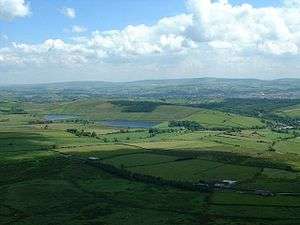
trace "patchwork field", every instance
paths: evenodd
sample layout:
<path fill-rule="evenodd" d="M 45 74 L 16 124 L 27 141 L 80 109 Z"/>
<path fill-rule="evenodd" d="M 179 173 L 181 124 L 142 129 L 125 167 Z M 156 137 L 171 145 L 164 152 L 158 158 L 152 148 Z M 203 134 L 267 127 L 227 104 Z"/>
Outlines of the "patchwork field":
<path fill-rule="evenodd" d="M 154 224 L 169 225 L 173 224 L 244 225 L 295 225 L 300 223 L 300 151 L 299 138 L 296 130 L 280 132 L 265 126 L 260 119 L 212 110 L 170 105 L 159 105 L 147 112 L 124 112 L 124 106 L 102 101 L 89 102 L 54 103 L 50 105 L 27 103 L 22 103 L 27 114 L 19 114 L 4 112 L 0 113 L 0 225 L 42 225 L 62 224 L 66 225 L 99 224 L 117 225 L 122 224 Z M 153 129 L 133 129 L 105 127 L 91 120 L 124 119 L 153 120 L 163 123 Z M 174 120 L 191 120 L 201 124 L 208 129 L 197 131 L 186 129 L 170 129 L 167 122 Z M 43 116 L 51 113 L 79 115 L 92 121 L 66 121 L 42 122 Z M 229 188 L 220 189 L 213 186 L 224 180 L 236 181 L 235 185 Z M 273 194 L 267 197 L 255 193 L 258 189 Z M 199 184 L 210 185 L 208 190 L 199 189 Z M 243 128 L 239 130 L 214 129 L 211 128 Z"/>

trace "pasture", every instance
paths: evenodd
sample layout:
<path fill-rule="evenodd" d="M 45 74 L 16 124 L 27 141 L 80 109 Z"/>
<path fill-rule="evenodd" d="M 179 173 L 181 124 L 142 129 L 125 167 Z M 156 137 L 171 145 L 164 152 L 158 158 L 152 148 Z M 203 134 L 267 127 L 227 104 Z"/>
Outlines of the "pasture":
<path fill-rule="evenodd" d="M 122 224 L 159 224 L 163 225 L 180 224 L 192 225 L 197 224 L 221 225 L 226 224 L 260 225 L 264 224 L 293 225 L 299 224 L 300 202 L 299 194 L 300 186 L 300 174 L 299 137 L 295 137 L 293 132 L 277 132 L 266 127 L 259 118 L 248 117 L 219 111 L 172 105 L 159 105 L 150 112 L 125 112 L 123 106 L 104 101 L 91 100 L 48 104 L 24 103 L 17 105 L 25 110 L 28 114 L 0 113 L 0 224 L 9 225 L 41 225 L 62 224 L 66 225 L 99 224 L 117 225 Z M 196 184 L 200 182 L 214 183 L 224 180 L 234 180 L 238 182 L 233 189 L 214 189 L 210 192 L 206 192 L 152 183 L 145 180 L 134 180 L 119 173 L 103 170 L 103 164 L 116 171 L 124 171 L 146 177 L 150 176 L 160 181 L 176 181 Z M 159 132 L 153 134 L 147 129 L 123 129 L 106 127 L 92 121 L 106 119 L 150 120 L 162 122 L 157 128 Z M 197 131 L 182 129 L 168 130 L 168 121 L 173 120 L 185 120 L 191 120 L 201 123 L 208 129 Z M 51 113 L 78 115 L 82 118 L 92 120 L 87 122 L 62 121 L 49 123 L 37 122 L 46 115 Z M 270 191 L 276 195 L 268 197 L 259 196 L 254 193 L 257 189 Z M 68 132 L 69 128 L 96 134 L 86 136 Z M 240 130 L 226 130 L 213 128 L 243 128 Z M 2 108 L 12 106 L 5 104 Z"/>

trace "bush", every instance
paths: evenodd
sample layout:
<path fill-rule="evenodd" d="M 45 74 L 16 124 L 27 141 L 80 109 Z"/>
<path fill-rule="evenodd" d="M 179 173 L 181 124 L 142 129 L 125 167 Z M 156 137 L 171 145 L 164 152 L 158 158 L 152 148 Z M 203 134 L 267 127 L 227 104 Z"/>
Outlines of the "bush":
<path fill-rule="evenodd" d="M 201 125 L 198 123 L 194 121 L 190 121 L 186 120 L 187 121 L 170 121 L 168 126 L 171 127 L 184 127 L 186 129 L 193 131 L 204 130 L 205 128 Z"/>

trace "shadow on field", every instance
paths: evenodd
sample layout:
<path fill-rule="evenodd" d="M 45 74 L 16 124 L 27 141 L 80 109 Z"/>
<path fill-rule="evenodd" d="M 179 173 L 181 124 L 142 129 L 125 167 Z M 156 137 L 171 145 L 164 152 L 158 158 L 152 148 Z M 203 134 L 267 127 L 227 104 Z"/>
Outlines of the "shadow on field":
<path fill-rule="evenodd" d="M 42 135 L 43 134 L 28 132 L 0 132 L 0 153 L 7 152 L 22 150 L 46 150 L 52 148 L 53 148 L 54 143 L 53 143 L 47 138 Z"/>

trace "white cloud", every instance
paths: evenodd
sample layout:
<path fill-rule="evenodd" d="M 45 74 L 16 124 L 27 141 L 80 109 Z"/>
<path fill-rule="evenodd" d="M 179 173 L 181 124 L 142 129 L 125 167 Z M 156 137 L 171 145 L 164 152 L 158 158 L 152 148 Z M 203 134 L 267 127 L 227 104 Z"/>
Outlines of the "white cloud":
<path fill-rule="evenodd" d="M 153 25 L 149 26 L 143 24 L 135 26 L 129 25 L 121 30 L 95 31 L 88 35 L 72 38 L 68 41 L 57 39 L 50 39 L 38 44 L 14 43 L 9 47 L 0 49 L 0 70 L 8 65 L 15 65 L 22 67 L 18 73 L 24 73 L 24 66 L 30 65 L 30 73 L 47 74 L 47 68 L 53 72 L 57 69 L 56 73 L 64 76 L 68 72 L 75 74 L 82 79 L 96 78 L 101 79 L 113 79 L 112 74 L 116 74 L 115 80 L 123 79 L 119 76 L 128 76 L 133 79 L 151 78 L 160 74 L 181 75 L 209 75 L 214 76 L 223 75 L 232 76 L 237 75 L 250 77 L 254 74 L 263 78 L 267 76 L 296 76 L 300 73 L 300 69 L 296 62 L 300 59 L 300 1 L 288 0 L 280 7 L 271 7 L 257 8 L 248 4 L 234 5 L 225 0 L 214 1 L 208 0 L 187 0 L 187 6 L 188 10 L 186 14 L 163 18 Z M 84 27 L 74 26 L 71 31 L 79 33 L 85 31 Z"/>
<path fill-rule="evenodd" d="M 67 17 L 71 19 L 74 19 L 76 16 L 76 12 L 74 8 L 71 8 L 65 7 L 61 9 L 61 13 Z"/>
<path fill-rule="evenodd" d="M 11 20 L 17 17 L 24 17 L 29 15 L 30 13 L 30 11 L 29 4 L 24 1 L 26 0 L 0 0 L 0 19 L 5 20 Z"/>
<path fill-rule="evenodd" d="M 76 25 L 72 26 L 72 32 L 77 33 L 82 33 L 87 31 L 87 28 L 82 26 L 81 26 Z"/>
<path fill-rule="evenodd" d="M 300 1 L 298 0 L 284 0 L 284 2 L 285 6 L 293 8 L 294 7 L 299 7 L 300 5 Z"/>
<path fill-rule="evenodd" d="M 223 43 L 222 48 L 226 42 L 226 46 L 238 51 L 259 51 L 267 53 L 280 55 L 287 53 L 295 54 L 299 53 L 299 35 L 300 29 L 299 25 L 300 15 L 300 7 L 299 0 L 286 1 L 286 5 L 292 5 L 295 7 L 285 7 L 277 8 L 273 7 L 263 8 L 255 8 L 248 4 L 233 6 L 226 0 L 213 1 L 209 0 L 188 0 L 188 7 L 194 18 L 194 24 L 190 36 L 192 40 L 199 42 L 207 42 L 216 48 L 221 45 L 215 45 L 215 43 Z"/>

